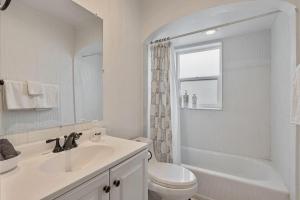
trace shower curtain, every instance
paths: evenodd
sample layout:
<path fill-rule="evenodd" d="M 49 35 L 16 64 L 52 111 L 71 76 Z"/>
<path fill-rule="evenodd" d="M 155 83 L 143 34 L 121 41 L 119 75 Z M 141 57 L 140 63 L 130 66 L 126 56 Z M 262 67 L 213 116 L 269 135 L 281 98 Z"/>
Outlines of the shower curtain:
<path fill-rule="evenodd" d="M 154 149 L 156 157 L 160 162 L 166 162 L 173 163 L 173 157 L 173 129 L 178 130 L 177 127 L 171 117 L 178 121 L 178 117 L 172 115 L 179 113 L 173 111 L 176 111 L 178 107 L 174 103 L 173 97 L 175 98 L 175 102 L 177 102 L 177 93 L 174 93 L 172 85 L 174 76 L 172 75 L 174 71 L 172 71 L 173 57 L 173 51 L 170 42 L 166 42 L 151 46 L 150 50 L 151 54 L 151 85 L 150 120 L 150 134 L 154 144 Z"/>

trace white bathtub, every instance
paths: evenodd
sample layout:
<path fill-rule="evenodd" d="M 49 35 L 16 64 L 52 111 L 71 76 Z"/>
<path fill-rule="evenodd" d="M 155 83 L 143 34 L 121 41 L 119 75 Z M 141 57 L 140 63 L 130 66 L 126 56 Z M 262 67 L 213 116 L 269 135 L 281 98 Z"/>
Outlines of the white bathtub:
<path fill-rule="evenodd" d="M 193 171 L 198 179 L 198 196 L 200 199 L 215 200 L 289 200 L 289 193 L 282 181 L 280 177 L 272 167 L 271 168 L 270 162 L 243 157 L 230 155 L 186 147 L 182 147 L 182 160 L 183 166 Z"/>

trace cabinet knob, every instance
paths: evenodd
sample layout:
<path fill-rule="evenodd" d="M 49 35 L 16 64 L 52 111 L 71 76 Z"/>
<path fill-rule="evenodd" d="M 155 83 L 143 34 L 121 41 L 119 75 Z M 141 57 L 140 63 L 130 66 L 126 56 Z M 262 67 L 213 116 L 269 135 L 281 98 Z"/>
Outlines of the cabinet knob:
<path fill-rule="evenodd" d="M 104 186 L 103 190 L 105 193 L 109 193 L 111 188 L 109 187 L 111 186 Z"/>
<path fill-rule="evenodd" d="M 113 186 L 114 185 L 117 187 L 121 186 L 120 185 L 120 180 L 116 180 L 113 182 Z"/>

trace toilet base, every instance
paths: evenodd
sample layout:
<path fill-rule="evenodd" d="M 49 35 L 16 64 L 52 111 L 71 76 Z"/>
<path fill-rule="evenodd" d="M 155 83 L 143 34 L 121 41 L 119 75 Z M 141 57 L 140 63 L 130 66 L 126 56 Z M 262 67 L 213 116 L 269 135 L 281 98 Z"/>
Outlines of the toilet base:
<path fill-rule="evenodd" d="M 183 200 L 181 199 L 160 199 L 163 200 Z M 190 199 L 183 199 L 186 200 L 192 200 Z"/>
<path fill-rule="evenodd" d="M 173 189 L 164 187 L 156 184 L 152 182 L 150 182 L 149 185 L 149 192 L 151 191 L 153 195 L 160 198 L 160 200 L 188 200 L 190 199 L 196 194 L 197 190 L 197 185 L 196 183 L 193 187 L 185 189 Z"/>

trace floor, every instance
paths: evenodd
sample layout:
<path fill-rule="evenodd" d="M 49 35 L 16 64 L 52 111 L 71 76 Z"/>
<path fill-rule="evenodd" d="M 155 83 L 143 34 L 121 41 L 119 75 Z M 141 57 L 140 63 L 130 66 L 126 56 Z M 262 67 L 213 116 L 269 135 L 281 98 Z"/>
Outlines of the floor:
<path fill-rule="evenodd" d="M 148 195 L 149 193 L 148 198 L 149 196 L 148 200 L 160 200 L 160 198 L 154 193 L 150 191 L 149 190 Z M 203 200 L 205 199 L 200 199 L 193 197 L 195 198 L 191 198 L 191 200 Z"/>
<path fill-rule="evenodd" d="M 202 198 L 196 197 L 198 198 L 195 197 L 190 199 L 193 200 L 208 200 L 210 199 Z"/>
<path fill-rule="evenodd" d="M 151 193 L 149 193 L 149 200 L 159 200 L 159 198 Z M 201 200 L 203 199 L 191 198 L 191 200 Z"/>

